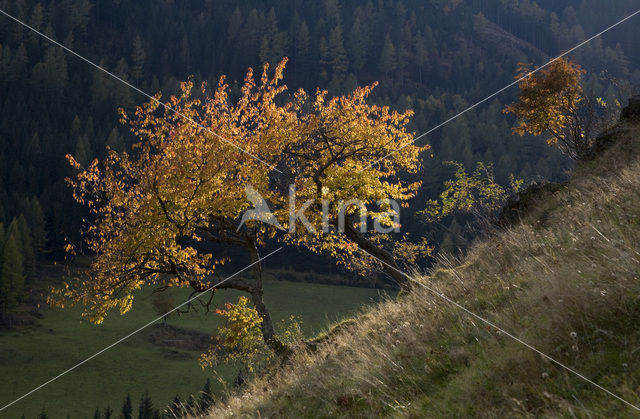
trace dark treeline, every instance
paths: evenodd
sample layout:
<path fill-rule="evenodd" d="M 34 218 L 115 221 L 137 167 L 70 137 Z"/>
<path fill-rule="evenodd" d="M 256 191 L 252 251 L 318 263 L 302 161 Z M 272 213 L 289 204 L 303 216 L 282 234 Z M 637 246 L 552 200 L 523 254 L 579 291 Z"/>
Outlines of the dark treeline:
<path fill-rule="evenodd" d="M 207 0 L 176 1 L 0 0 L 0 8 L 147 92 L 175 93 L 179 82 L 193 75 L 196 81 L 205 80 L 214 85 L 221 74 L 227 74 L 231 81 L 241 79 L 248 68 L 290 57 L 284 80 L 291 89 L 320 87 L 339 94 L 359 85 L 381 81 L 373 100 L 396 107 L 414 109 L 413 129 L 420 134 L 513 80 L 518 61 L 538 63 L 569 48 L 632 11 L 633 0 L 621 0 L 612 5 L 598 0 L 583 0 L 567 7 L 550 0 L 470 0 L 387 0 L 352 2 L 334 0 L 312 1 L 251 1 Z M 63 156 L 71 152 L 82 165 L 104 154 L 107 145 L 116 150 L 126 149 L 132 140 L 126 129 L 118 124 L 117 107 L 131 108 L 146 98 L 7 18 L 0 15 L 0 102 L 3 117 L 0 121 L 0 221 L 4 226 L 2 258 L 7 271 L 22 269 L 21 278 L 32 276 L 33 263 L 47 251 L 51 257 L 61 257 L 66 237 L 80 248 L 83 211 L 73 203 L 64 179 L 71 172 Z M 464 115 L 423 140 L 434 147 L 425 155 L 423 191 L 417 202 L 435 194 L 449 172 L 443 161 L 458 160 L 470 169 L 476 161 L 494 162 L 498 181 L 505 183 L 511 173 L 520 178 L 559 178 L 569 163 L 541 143 L 513 137 L 502 111 L 503 104 L 513 99 L 513 90 Z M 610 81 L 614 79 L 626 87 L 640 81 L 640 52 L 633 48 L 633 26 L 624 24 L 576 52 L 576 60 L 590 71 L 588 82 L 594 93 L 609 100 L 621 94 Z M 436 239 L 454 244 L 458 228 L 455 222 Z M 405 225 L 414 232 L 420 225 L 409 221 Z"/>
<path fill-rule="evenodd" d="M 177 394 L 169 405 L 164 408 L 156 408 L 148 392 L 145 392 L 139 400 L 137 412 L 134 408 L 131 397 L 128 393 L 120 409 L 115 411 L 110 406 L 103 409 L 96 408 L 92 419 L 114 419 L 118 418 L 127 419 L 177 419 L 197 416 L 208 411 L 213 406 L 214 402 L 210 379 L 208 379 L 197 395 L 192 394 L 184 400 Z"/>

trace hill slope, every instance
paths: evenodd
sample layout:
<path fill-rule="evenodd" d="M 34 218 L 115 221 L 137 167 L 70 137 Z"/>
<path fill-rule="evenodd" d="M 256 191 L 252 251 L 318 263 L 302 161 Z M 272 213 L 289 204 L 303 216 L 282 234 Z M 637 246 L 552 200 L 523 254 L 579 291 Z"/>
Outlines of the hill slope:
<path fill-rule="evenodd" d="M 628 122 L 621 123 L 604 137 L 611 145 L 593 160 L 580 165 L 566 187 L 541 197 L 518 225 L 496 233 L 490 239 L 475 245 L 461 264 L 441 262 L 439 270 L 417 279 L 635 405 L 640 405 L 640 237 L 640 124 Z M 628 417 L 640 412 L 462 311 L 425 288 L 417 285 L 412 291 L 378 305 L 329 334 L 315 352 L 299 351 L 288 366 L 249 384 L 243 393 L 231 395 L 211 412 L 211 417 L 232 416 L 281 417 L 339 416 L 479 417 L 516 416 Z"/>

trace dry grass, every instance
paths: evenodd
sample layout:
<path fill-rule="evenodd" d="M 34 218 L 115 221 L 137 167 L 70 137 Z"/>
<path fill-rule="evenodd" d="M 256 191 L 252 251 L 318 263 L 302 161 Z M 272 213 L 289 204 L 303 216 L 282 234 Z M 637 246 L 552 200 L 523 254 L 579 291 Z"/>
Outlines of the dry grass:
<path fill-rule="evenodd" d="M 542 199 L 521 224 L 475 245 L 461 264 L 443 261 L 434 273 L 418 278 L 441 292 L 636 405 L 640 405 L 640 222 L 640 127 L 624 124 L 615 131 L 620 140 L 596 160 L 581 165 L 566 188 Z M 325 339 L 315 352 L 298 351 L 289 365 L 251 383 L 240 393 L 231 394 L 211 412 L 210 417 L 248 416 L 253 417 L 359 417 L 382 416 L 434 417 L 522 417 L 539 416 L 562 417 L 631 417 L 638 412 L 459 310 L 418 285 L 412 291 L 375 306 Z"/>

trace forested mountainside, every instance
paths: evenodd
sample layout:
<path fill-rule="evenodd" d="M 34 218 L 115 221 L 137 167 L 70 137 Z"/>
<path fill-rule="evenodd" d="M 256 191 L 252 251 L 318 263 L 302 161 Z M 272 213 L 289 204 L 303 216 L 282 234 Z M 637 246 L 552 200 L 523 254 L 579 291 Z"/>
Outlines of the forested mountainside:
<path fill-rule="evenodd" d="M 634 1 L 583 0 L 578 7 L 564 7 L 555 1 L 479 0 L 464 2 L 457 0 L 301 1 L 254 1 L 202 0 L 178 1 L 0 0 L 1 9 L 149 93 L 175 93 L 179 82 L 189 77 L 215 85 L 221 73 L 231 80 L 241 79 L 248 67 L 277 62 L 283 55 L 291 58 L 284 79 L 290 89 L 319 87 L 339 94 L 359 85 L 380 81 L 373 100 L 416 110 L 411 127 L 420 134 L 512 81 L 518 62 L 539 63 L 578 43 L 633 11 Z M 117 107 L 129 109 L 146 98 L 4 16 L 0 16 L 0 104 L 3 116 L 0 127 L 0 221 L 6 228 L 22 214 L 23 251 L 39 257 L 47 251 L 53 257 L 61 255 L 65 237 L 79 244 L 83 211 L 73 203 L 64 179 L 70 172 L 64 154 L 73 153 L 81 164 L 104 155 L 106 144 L 117 150 L 126 148 L 131 140 L 126 128 L 118 123 Z M 501 111 L 503 104 L 513 99 L 513 90 L 491 100 L 423 139 L 434 147 L 424 157 L 424 188 L 416 204 L 435 193 L 449 169 L 441 163 L 456 159 L 469 167 L 476 161 L 494 162 L 498 181 L 505 182 L 510 173 L 522 178 L 561 178 L 569 162 L 540 143 L 511 135 L 509 122 Z M 576 52 L 576 60 L 589 71 L 588 82 L 594 93 L 611 99 L 640 80 L 640 52 L 634 46 L 633 24 L 620 26 Z M 454 241 L 448 234 L 437 238 Z"/>

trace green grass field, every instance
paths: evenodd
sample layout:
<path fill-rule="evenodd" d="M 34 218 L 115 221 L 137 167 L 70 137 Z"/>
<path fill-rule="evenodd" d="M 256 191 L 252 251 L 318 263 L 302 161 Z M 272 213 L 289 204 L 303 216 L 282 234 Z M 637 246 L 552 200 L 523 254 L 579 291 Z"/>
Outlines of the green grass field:
<path fill-rule="evenodd" d="M 130 393 L 135 405 L 144 391 L 148 390 L 156 406 L 168 404 L 178 392 L 183 399 L 189 394 L 198 392 L 208 377 L 212 378 L 214 391 L 222 391 L 223 385 L 217 377 L 230 381 L 236 376 L 232 366 L 224 366 L 211 370 L 202 370 L 198 363 L 199 351 L 170 349 L 150 343 L 149 336 L 154 325 L 146 329 L 1 412 L 0 417 L 19 418 L 24 413 L 27 418 L 35 418 L 44 406 L 50 418 L 91 418 L 96 407 L 103 408 L 110 405 L 117 413 L 126 395 Z M 123 316 L 113 312 L 102 325 L 94 325 L 81 320 L 79 308 L 64 310 L 46 310 L 38 326 L 0 333 L 0 404 L 3 406 L 157 317 L 151 303 L 151 289 L 146 289 L 139 292 L 131 312 Z M 379 299 L 380 292 L 373 289 L 268 280 L 265 284 L 265 299 L 271 310 L 275 323 L 293 314 L 302 320 L 302 327 L 306 336 L 312 336 L 324 330 L 329 323 L 354 314 L 362 305 Z M 214 313 L 206 314 L 202 312 L 170 317 L 168 323 L 173 326 L 207 332 L 214 331 L 217 317 Z M 238 293 L 231 291 L 219 291 L 214 298 L 215 304 L 237 300 Z M 178 300 L 182 301 L 189 295 L 188 290 L 181 290 Z"/>

